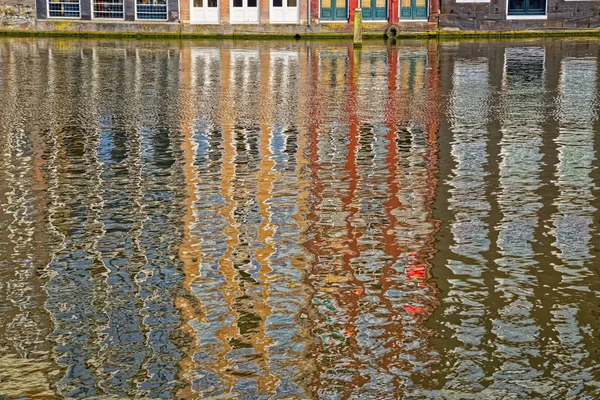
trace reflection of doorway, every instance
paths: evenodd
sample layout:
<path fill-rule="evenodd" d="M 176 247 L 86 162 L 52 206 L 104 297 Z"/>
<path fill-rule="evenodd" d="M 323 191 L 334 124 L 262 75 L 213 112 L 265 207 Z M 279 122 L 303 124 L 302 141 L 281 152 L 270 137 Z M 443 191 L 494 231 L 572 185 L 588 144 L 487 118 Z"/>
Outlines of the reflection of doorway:
<path fill-rule="evenodd" d="M 363 18 L 366 20 L 387 20 L 387 7 L 386 0 L 362 0 L 361 4 L 363 12 Z"/>
<path fill-rule="evenodd" d="M 546 15 L 546 0 L 508 0 L 508 15 Z"/>
<path fill-rule="evenodd" d="M 348 20 L 347 11 L 346 0 L 321 0 L 321 20 Z"/>
<path fill-rule="evenodd" d="M 299 23 L 298 0 L 271 0 L 270 19 L 270 23 Z"/>
<path fill-rule="evenodd" d="M 218 0 L 191 0 L 191 4 L 190 21 L 191 24 L 219 24 L 219 13 Z"/>
<path fill-rule="evenodd" d="M 400 10 L 400 20 L 427 20 L 427 0 L 402 0 Z"/>
<path fill-rule="evenodd" d="M 231 0 L 231 23 L 259 23 L 258 0 Z"/>

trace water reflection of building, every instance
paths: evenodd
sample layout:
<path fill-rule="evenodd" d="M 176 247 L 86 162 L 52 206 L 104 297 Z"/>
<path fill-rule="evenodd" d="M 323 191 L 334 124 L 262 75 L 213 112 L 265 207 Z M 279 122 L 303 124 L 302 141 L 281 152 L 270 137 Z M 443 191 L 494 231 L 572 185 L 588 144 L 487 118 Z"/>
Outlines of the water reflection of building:
<path fill-rule="evenodd" d="M 40 308 L 50 316 L 52 327 L 46 334 L 53 345 L 52 352 L 55 364 L 45 375 L 51 382 L 52 390 L 63 398 L 100 395 L 139 396 L 170 392 L 177 372 L 178 346 L 169 338 L 178 324 L 170 296 L 178 282 L 177 264 L 172 261 L 179 228 L 165 214 L 177 219 L 177 212 L 166 212 L 164 198 L 177 198 L 177 188 L 170 183 L 177 175 L 161 172 L 178 165 L 168 154 L 171 122 L 165 117 L 163 129 L 153 126 L 153 130 L 162 132 L 160 139 L 143 134 L 156 110 L 150 104 L 160 104 L 155 99 L 169 94 L 142 90 L 142 82 L 152 82 L 139 68 L 152 60 L 158 71 L 174 67 L 164 64 L 166 57 L 146 58 L 124 49 L 98 48 L 75 42 L 57 42 L 43 53 L 47 80 L 37 88 L 47 93 L 41 106 L 29 108 L 47 114 L 47 127 L 38 151 L 43 151 L 43 162 L 35 178 L 44 180 L 31 187 L 44 191 L 46 214 L 36 228 L 48 237 L 36 244 L 51 253 L 43 265 L 34 257 L 28 257 L 44 279 L 45 302 Z M 131 78 L 122 83 L 105 77 L 124 70 Z M 171 82 L 158 82 L 154 86 L 163 88 L 172 87 Z M 122 92 L 121 96 L 101 97 L 106 92 Z M 152 72 L 153 76 L 166 80 L 168 75 Z M 164 239 L 161 243 L 155 243 L 159 230 Z M 140 110 L 142 104 L 148 106 L 146 115 Z M 158 211 L 150 216 L 142 209 Z M 164 162 L 157 168 L 152 162 Z"/>
<path fill-rule="evenodd" d="M 452 155 L 451 167 L 441 172 L 449 189 L 447 196 L 442 185 L 439 194 L 441 198 L 438 215 L 450 223 L 440 231 L 442 253 L 435 257 L 436 265 L 447 265 L 436 274 L 441 291 L 441 306 L 431 324 L 444 326 L 436 343 L 444 365 L 450 366 L 451 373 L 444 372 L 434 379 L 443 384 L 444 390 L 498 397 L 511 393 L 517 396 L 577 396 L 596 385 L 582 383 L 594 378 L 593 355 L 586 348 L 594 321 L 591 316 L 588 266 L 591 262 L 589 239 L 592 214 L 595 210 L 589 191 L 593 184 L 590 175 L 594 149 L 587 136 L 593 130 L 597 59 L 583 58 L 575 47 L 563 55 L 558 44 L 549 46 L 499 47 L 477 52 L 477 59 L 465 49 L 466 58 L 454 58 L 441 73 L 454 76 L 444 89 L 452 94 L 447 116 L 448 139 L 439 144 Z M 476 44 L 469 50 L 479 50 Z"/>
<path fill-rule="evenodd" d="M 433 93 L 428 86 L 427 56 L 416 59 L 422 68 L 399 71 L 397 60 L 387 68 L 389 54 L 399 57 L 396 51 L 368 54 L 368 62 L 346 49 L 267 49 L 221 48 L 219 52 L 184 50 L 184 81 L 191 86 L 181 94 L 187 103 L 184 125 L 189 210 L 184 260 L 188 264 L 186 286 L 194 299 L 179 301 L 189 323 L 185 330 L 197 339 L 184 363 L 185 377 L 191 384 L 188 396 L 247 395 L 308 396 L 329 391 L 348 392 L 343 375 L 359 378 L 354 385 L 356 393 L 382 392 L 373 384 L 384 375 L 389 381 L 383 393 L 394 393 L 411 379 L 411 367 L 428 365 L 429 349 L 421 321 L 435 305 L 433 289 L 426 283 L 433 225 L 428 210 L 432 176 L 428 162 L 435 133 L 425 131 L 436 126 L 425 113 L 403 131 L 407 148 L 399 147 L 395 117 L 385 120 L 400 89 L 413 92 L 416 101 L 425 104 Z M 381 92 L 379 117 L 368 124 L 360 124 L 358 115 L 373 105 L 367 96 L 370 85 Z M 414 86 L 393 85 L 393 93 L 388 93 L 388 79 L 413 74 Z M 381 311 L 384 328 L 376 328 L 371 318 Z M 363 83 L 358 78 L 371 76 L 372 69 L 379 71 L 375 80 Z M 305 347 L 316 334 L 320 343 Z M 412 337 L 424 337 L 418 346 L 412 343 Z M 368 367 L 371 377 L 361 376 L 363 367 Z M 397 189 L 389 196 L 385 190 L 391 185 Z M 219 59 L 222 69 L 210 68 Z M 329 101 L 334 98 L 347 98 L 349 102 Z M 298 93 L 309 95 L 301 102 Z M 365 361 L 374 352 L 381 355 Z M 351 374 L 335 369 L 340 365 Z M 397 222 L 387 223 L 392 214 Z M 347 117 L 351 124 L 339 123 Z M 322 85 L 308 84 L 317 79 Z"/>
<path fill-rule="evenodd" d="M 55 398 L 52 389 L 53 378 L 51 374 L 53 363 L 50 353 L 51 345 L 47 339 L 50 329 L 48 316 L 44 312 L 43 306 L 45 299 L 39 288 L 47 279 L 40 273 L 50 257 L 48 246 L 39 246 L 49 240 L 47 232 L 42 227 L 47 216 L 47 206 L 44 194 L 47 187 L 47 175 L 43 172 L 46 161 L 47 144 L 44 126 L 28 126 L 27 121 L 34 120 L 41 114 L 50 116 L 47 104 L 43 104 L 38 98 L 24 95 L 21 79 L 27 79 L 38 86 L 48 78 L 44 57 L 36 56 L 45 51 L 43 42 L 11 43 L 5 42 L 0 45 L 0 167 L 0 223 L 2 234 L 0 244 L 0 394 L 8 397 Z"/>
<path fill-rule="evenodd" d="M 337 397 L 345 393 L 358 396 L 399 395 L 430 362 L 432 357 L 421 318 L 435 307 L 435 291 L 426 282 L 434 225 L 427 206 L 428 193 L 432 191 L 427 159 L 431 154 L 427 138 L 437 133 L 426 131 L 431 119 L 437 119 L 437 111 L 422 115 L 422 119 L 400 117 L 403 110 L 394 100 L 400 91 L 410 92 L 415 103 L 432 101 L 434 93 L 426 83 L 427 56 L 409 60 L 421 70 L 402 69 L 403 57 L 397 51 L 377 52 L 347 50 L 320 55 L 319 87 L 331 89 L 320 94 L 325 104 L 331 104 L 333 97 L 339 98 L 339 89 L 348 100 L 347 109 L 320 108 L 309 131 L 309 159 L 311 163 L 312 199 L 307 247 L 315 259 L 306 280 L 316 290 L 308 314 L 316 324 L 313 330 L 320 338 L 311 350 L 317 367 L 311 385 L 315 397 Z M 422 85 L 403 85 L 398 77 L 406 76 Z M 371 115 L 372 121 L 364 122 L 357 116 Z M 368 113 L 369 107 L 385 114 Z M 370 98 L 366 93 L 383 93 Z"/>

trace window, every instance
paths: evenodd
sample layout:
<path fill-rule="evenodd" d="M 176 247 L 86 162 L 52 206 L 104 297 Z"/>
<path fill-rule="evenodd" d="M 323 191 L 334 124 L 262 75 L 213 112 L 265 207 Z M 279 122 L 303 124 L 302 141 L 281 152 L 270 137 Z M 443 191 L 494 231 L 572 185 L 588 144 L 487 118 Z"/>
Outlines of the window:
<path fill-rule="evenodd" d="M 137 0 L 137 11 L 136 15 L 138 20 L 167 20 L 167 0 Z"/>
<path fill-rule="evenodd" d="M 80 7 L 79 0 L 50 0 L 48 4 L 48 17 L 69 18 L 80 18 Z"/>
<path fill-rule="evenodd" d="M 546 11 L 546 0 L 508 0 L 508 15 L 519 15 L 523 16 L 534 15 L 545 15 Z"/>
<path fill-rule="evenodd" d="M 124 13 L 123 0 L 93 0 L 93 14 L 94 18 L 107 18 L 124 19 Z"/>

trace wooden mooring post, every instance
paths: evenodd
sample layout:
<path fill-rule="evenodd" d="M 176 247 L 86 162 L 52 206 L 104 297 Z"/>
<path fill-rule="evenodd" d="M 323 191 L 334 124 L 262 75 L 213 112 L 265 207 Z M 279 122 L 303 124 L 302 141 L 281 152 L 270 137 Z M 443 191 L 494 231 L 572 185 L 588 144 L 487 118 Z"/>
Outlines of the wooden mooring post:
<path fill-rule="evenodd" d="M 354 35 L 353 39 L 354 47 L 362 47 L 362 10 L 361 8 L 357 8 L 356 10 L 355 8 L 354 21 Z"/>

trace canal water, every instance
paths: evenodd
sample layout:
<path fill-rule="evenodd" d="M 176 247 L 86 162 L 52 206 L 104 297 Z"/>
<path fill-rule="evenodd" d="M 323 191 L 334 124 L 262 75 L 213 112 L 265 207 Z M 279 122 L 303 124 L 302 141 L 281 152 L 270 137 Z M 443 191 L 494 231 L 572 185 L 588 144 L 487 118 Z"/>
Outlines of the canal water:
<path fill-rule="evenodd" d="M 345 42 L 168 42 L 2 39 L 0 47 L 0 398 L 357 399 L 600 399 L 600 187 L 599 158 L 600 40 L 554 40 L 366 43 L 360 51 Z"/>

